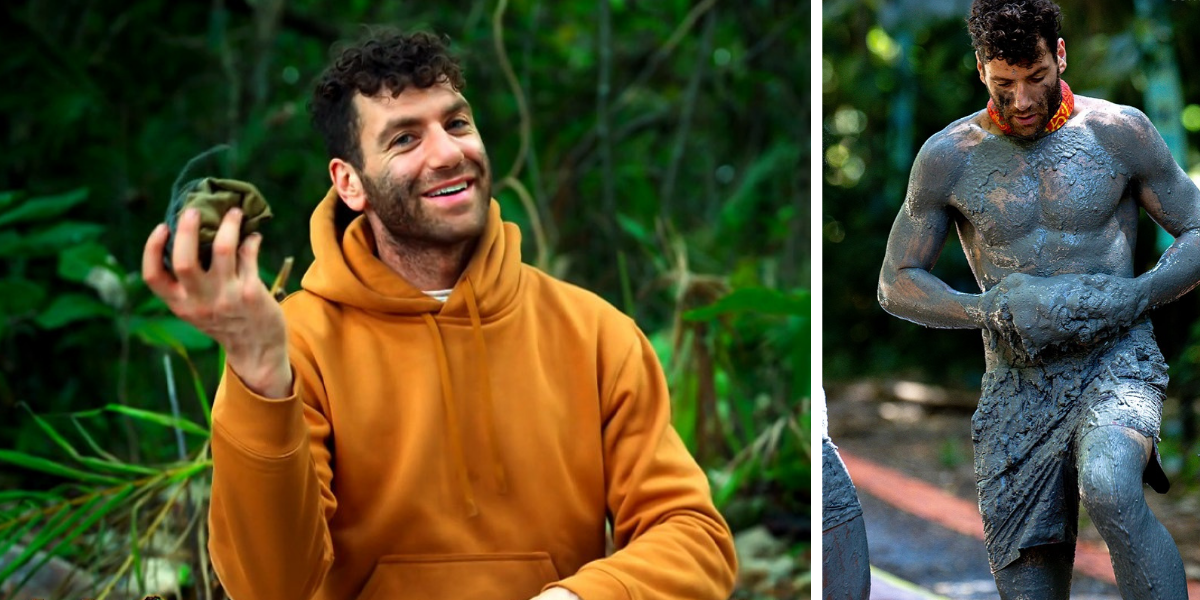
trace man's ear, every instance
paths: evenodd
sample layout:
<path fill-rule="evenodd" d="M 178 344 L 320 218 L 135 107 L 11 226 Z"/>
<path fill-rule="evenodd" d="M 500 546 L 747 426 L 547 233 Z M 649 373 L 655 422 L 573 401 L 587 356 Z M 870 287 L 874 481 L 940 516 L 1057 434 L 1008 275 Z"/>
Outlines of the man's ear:
<path fill-rule="evenodd" d="M 976 65 L 979 75 L 980 81 L 986 84 L 984 69 L 984 65 L 982 60 L 977 50 L 975 53 L 977 63 Z"/>
<path fill-rule="evenodd" d="M 1056 57 L 1058 69 L 1060 74 L 1065 70 L 1067 66 L 1065 45 L 1065 41 L 1061 38 L 1059 38 L 1057 44 Z"/>
<path fill-rule="evenodd" d="M 329 171 L 333 185 L 344 203 L 351 209 L 357 212 L 362 212 L 366 206 L 366 196 L 359 173 L 350 163 L 338 158 L 333 158 L 329 164 Z"/>

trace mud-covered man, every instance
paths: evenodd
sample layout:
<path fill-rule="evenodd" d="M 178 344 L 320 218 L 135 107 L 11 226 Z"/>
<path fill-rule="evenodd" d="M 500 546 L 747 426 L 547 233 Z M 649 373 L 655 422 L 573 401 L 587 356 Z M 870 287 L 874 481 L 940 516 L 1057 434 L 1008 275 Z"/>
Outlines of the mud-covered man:
<path fill-rule="evenodd" d="M 1167 371 L 1145 312 L 1182 296 L 1196 285 L 1200 269 L 1200 191 L 1179 168 L 1148 118 L 1137 109 L 1072 94 L 1061 76 L 1067 65 L 1066 43 L 1059 38 L 1060 8 L 1047 0 L 975 0 L 968 21 L 980 77 L 991 99 L 986 109 L 956 121 L 926 141 L 913 166 L 907 195 L 891 231 L 879 285 L 879 302 L 890 314 L 934 328 L 982 328 L 987 369 L 973 425 L 977 487 L 991 566 L 1002 598 L 1068 598 L 1080 500 L 1109 547 L 1121 593 L 1126 598 L 1187 598 L 1182 560 L 1172 538 L 1147 507 L 1142 482 L 1163 493 L 1168 486 L 1156 450 Z M 956 229 L 982 294 L 955 291 L 930 273 L 952 227 Z M 1137 276 L 1133 261 L 1139 207 L 1176 239 L 1153 269 Z"/>

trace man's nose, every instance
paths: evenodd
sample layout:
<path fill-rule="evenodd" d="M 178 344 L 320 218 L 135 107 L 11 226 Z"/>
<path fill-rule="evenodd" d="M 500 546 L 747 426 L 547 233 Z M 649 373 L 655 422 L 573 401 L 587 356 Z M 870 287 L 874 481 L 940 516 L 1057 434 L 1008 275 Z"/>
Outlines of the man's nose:
<path fill-rule="evenodd" d="M 431 168 L 437 169 L 457 167 L 462 161 L 464 156 L 456 138 L 448 133 L 444 128 L 436 127 L 426 140 L 428 144 L 428 161 Z"/>
<path fill-rule="evenodd" d="M 1014 108 L 1019 112 L 1025 112 L 1035 104 L 1035 86 L 1021 83 L 1018 83 L 1014 101 Z"/>

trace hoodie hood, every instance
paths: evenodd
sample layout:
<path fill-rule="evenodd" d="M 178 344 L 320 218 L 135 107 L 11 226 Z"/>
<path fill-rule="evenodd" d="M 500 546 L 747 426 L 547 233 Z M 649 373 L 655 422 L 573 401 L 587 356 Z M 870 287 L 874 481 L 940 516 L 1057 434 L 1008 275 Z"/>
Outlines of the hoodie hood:
<path fill-rule="evenodd" d="M 436 314 L 440 317 L 470 317 L 470 303 L 476 301 L 479 315 L 485 321 L 501 312 L 515 301 L 521 284 L 521 235 L 515 224 L 502 222 L 499 204 L 491 200 L 485 228 L 467 267 L 456 283 L 450 296 L 444 304 L 417 289 L 378 258 L 376 241 L 365 215 L 350 211 L 341 200 L 332 187 L 311 216 L 310 234 L 315 260 L 302 279 L 303 289 L 333 302 L 379 313 L 402 315 Z M 472 289 L 474 298 L 468 298 L 467 287 Z"/>

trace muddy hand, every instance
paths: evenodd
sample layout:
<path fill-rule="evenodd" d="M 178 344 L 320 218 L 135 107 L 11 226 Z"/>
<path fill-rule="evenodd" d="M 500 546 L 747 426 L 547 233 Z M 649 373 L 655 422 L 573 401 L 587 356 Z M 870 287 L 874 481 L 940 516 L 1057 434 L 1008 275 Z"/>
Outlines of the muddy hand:
<path fill-rule="evenodd" d="M 1085 283 L 1099 300 L 1095 310 L 1103 314 L 1113 328 L 1126 328 L 1139 318 L 1149 306 L 1150 294 L 1145 280 L 1100 274 L 1081 276 Z"/>
<path fill-rule="evenodd" d="M 1051 345 L 1065 343 L 1089 344 L 1131 324 L 1144 310 L 1148 302 L 1148 296 L 1141 285 L 1132 279 L 1104 275 L 1066 274 L 1043 278 L 1020 274 L 1012 274 L 1001 283 L 1007 285 L 1008 293 L 1005 297 L 1015 331 L 1028 352 L 1035 354 Z"/>
<path fill-rule="evenodd" d="M 225 348 L 229 366 L 253 391 L 268 397 L 287 397 L 291 387 L 291 371 L 287 356 L 287 335 L 282 310 L 258 276 L 257 258 L 262 238 L 260 234 L 250 235 L 239 247 L 239 235 L 242 217 L 241 209 L 230 210 L 223 218 L 213 243 L 211 266 L 206 271 L 201 265 L 198 255 L 200 218 L 196 209 L 188 209 L 181 217 L 177 227 L 171 259 L 174 275 L 163 268 L 162 257 L 169 232 L 166 224 L 161 224 L 150 234 L 144 249 L 142 272 L 148 287 L 165 302 L 174 314 L 211 337 Z"/>

